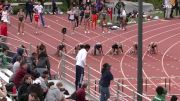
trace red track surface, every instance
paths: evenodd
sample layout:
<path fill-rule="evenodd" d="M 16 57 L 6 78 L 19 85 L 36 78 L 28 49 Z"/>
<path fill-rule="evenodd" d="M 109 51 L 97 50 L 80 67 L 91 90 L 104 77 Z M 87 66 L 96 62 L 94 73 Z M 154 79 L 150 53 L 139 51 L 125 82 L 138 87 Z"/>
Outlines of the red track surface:
<path fill-rule="evenodd" d="M 132 43 L 137 41 L 137 25 L 132 25 L 128 26 L 127 31 L 117 30 L 109 34 L 102 34 L 100 28 L 94 30 L 89 34 L 84 34 L 84 30 L 83 26 L 78 27 L 73 35 L 72 32 L 70 23 L 67 19 L 66 15 L 57 16 L 51 15 L 47 15 L 45 18 L 45 22 L 50 27 L 46 28 L 40 28 L 40 34 L 35 36 L 34 31 L 34 25 L 29 23 L 25 23 L 25 36 L 17 35 L 17 22 L 14 16 L 11 17 L 11 21 L 12 25 L 9 28 L 9 37 L 11 37 L 19 40 L 23 40 L 32 44 L 34 51 L 37 44 L 42 43 L 46 44 L 48 55 L 49 53 L 51 64 L 53 74 L 60 71 L 58 67 L 59 63 L 59 58 L 54 55 L 57 45 L 61 42 L 62 38 L 62 34 L 60 32 L 63 27 L 67 27 L 68 29 L 65 42 L 67 47 L 68 53 L 70 56 L 75 57 L 72 53 L 75 45 L 79 43 L 88 43 L 93 47 L 96 42 L 100 42 L 103 43 L 103 50 L 105 54 L 104 56 L 92 56 L 91 53 L 88 57 L 88 64 L 98 72 L 91 72 L 92 75 L 99 78 L 100 74 L 99 74 L 102 64 L 106 62 L 112 64 L 112 71 L 115 78 L 136 78 L 137 72 L 136 65 L 137 59 L 135 55 L 129 55 L 128 52 L 132 47 Z M 174 19 L 176 20 L 164 21 L 160 20 L 152 21 L 144 23 L 143 30 L 144 28 L 143 37 L 143 59 L 144 63 L 143 68 L 143 74 L 145 78 L 152 77 L 166 77 L 179 76 L 180 56 L 179 49 L 180 51 L 180 19 Z M 147 80 L 148 87 L 147 85 L 147 91 L 144 90 L 144 93 L 151 95 L 155 95 L 155 88 L 159 85 L 165 86 L 165 79 L 151 79 Z M 108 53 L 111 48 L 111 45 L 115 42 L 122 42 L 124 46 L 125 53 L 117 56 L 113 56 L 108 54 Z M 180 90 L 180 78 L 175 78 L 170 80 L 171 84 L 169 93 L 174 94 L 179 94 Z M 151 55 L 147 54 L 147 48 L 148 44 L 153 41 L 154 42 L 158 42 L 158 47 L 159 53 L 156 55 Z M 136 90 L 136 80 L 134 79 L 124 80 L 124 84 L 130 88 Z M 71 71 L 74 71 L 74 67 L 70 63 L 74 64 L 76 62 L 69 58 L 69 62 L 66 66 L 70 68 Z M 8 40 L 8 43 L 15 44 L 13 45 L 18 46 L 19 42 L 11 40 Z M 28 44 L 22 43 L 26 45 L 28 48 Z M 169 79 L 166 80 L 169 82 Z M 166 88 L 169 90 L 169 87 Z"/>

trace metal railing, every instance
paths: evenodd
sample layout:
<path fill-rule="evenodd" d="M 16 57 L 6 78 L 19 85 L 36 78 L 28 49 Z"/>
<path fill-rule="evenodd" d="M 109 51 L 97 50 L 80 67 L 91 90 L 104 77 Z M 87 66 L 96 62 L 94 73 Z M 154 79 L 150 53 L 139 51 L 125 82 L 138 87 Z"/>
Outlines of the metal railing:
<path fill-rule="evenodd" d="M 133 100 L 131 101 L 136 101 L 136 96 L 138 95 L 142 96 L 144 101 L 150 101 L 152 100 L 145 95 L 146 94 L 142 95 L 138 94 L 136 90 L 131 89 L 127 86 L 123 84 L 117 79 L 116 79 L 111 82 L 110 91 L 111 95 L 109 101 L 128 101 Z M 72 57 L 76 55 L 74 55 L 72 56 L 68 55 L 63 52 L 59 53 L 61 54 L 60 60 L 58 68 L 59 68 L 59 72 L 58 73 L 60 76 L 60 78 L 65 80 L 69 82 L 74 85 L 75 77 L 75 65 L 76 61 L 74 57 Z M 101 73 L 89 65 L 85 68 L 84 82 L 85 80 L 88 84 L 88 86 L 87 93 L 94 97 L 97 101 L 98 100 L 100 95 L 99 88 L 99 80 Z M 122 88 L 121 90 L 119 89 Z"/>

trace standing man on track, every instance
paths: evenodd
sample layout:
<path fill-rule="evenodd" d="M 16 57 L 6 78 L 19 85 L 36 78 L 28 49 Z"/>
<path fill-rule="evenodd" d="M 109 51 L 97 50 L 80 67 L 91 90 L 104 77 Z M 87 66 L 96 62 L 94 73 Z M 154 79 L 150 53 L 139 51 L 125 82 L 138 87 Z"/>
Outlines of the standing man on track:
<path fill-rule="evenodd" d="M 78 53 L 76 57 L 76 78 L 75 82 L 76 90 L 79 88 L 81 88 L 81 85 L 83 80 L 84 72 L 84 68 L 86 65 L 86 60 L 89 49 L 90 49 L 90 45 L 88 44 L 87 43 L 84 47 L 84 48 L 81 49 Z"/>
<path fill-rule="evenodd" d="M 26 11 L 26 15 L 25 19 L 26 21 L 28 14 L 30 18 L 30 20 L 31 24 L 32 23 L 33 15 L 33 7 L 34 9 L 33 2 L 30 0 L 28 0 L 26 3 L 25 7 Z"/>
<path fill-rule="evenodd" d="M 44 20 L 43 15 L 44 8 L 43 7 L 40 3 L 39 1 L 38 6 L 37 4 L 34 8 L 34 12 L 35 11 L 37 10 L 40 18 L 41 20 L 42 25 L 45 29 L 46 28 Z"/>

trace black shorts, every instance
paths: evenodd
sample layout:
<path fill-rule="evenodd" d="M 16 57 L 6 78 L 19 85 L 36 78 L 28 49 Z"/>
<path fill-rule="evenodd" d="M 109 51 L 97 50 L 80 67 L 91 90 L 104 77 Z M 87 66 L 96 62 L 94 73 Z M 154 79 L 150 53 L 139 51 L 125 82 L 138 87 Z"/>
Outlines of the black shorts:
<path fill-rule="evenodd" d="M 103 47 L 101 46 L 103 45 L 98 44 L 96 46 L 95 44 L 95 49 L 99 49 L 98 50 Z"/>
<path fill-rule="evenodd" d="M 112 45 L 112 49 L 118 49 L 118 45 L 117 44 L 113 44 L 115 45 Z"/>
<path fill-rule="evenodd" d="M 24 19 L 24 17 L 19 17 L 19 21 L 22 22 Z"/>

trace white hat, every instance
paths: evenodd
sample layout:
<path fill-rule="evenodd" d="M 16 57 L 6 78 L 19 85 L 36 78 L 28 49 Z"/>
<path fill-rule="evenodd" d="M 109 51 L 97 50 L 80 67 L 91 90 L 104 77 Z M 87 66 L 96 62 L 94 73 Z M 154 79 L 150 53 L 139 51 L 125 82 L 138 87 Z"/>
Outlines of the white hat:
<path fill-rule="evenodd" d="M 38 79 L 37 79 L 33 81 L 33 84 L 41 84 L 41 81 Z"/>

